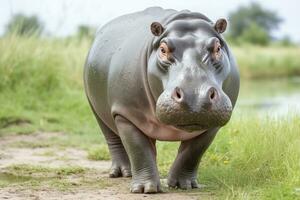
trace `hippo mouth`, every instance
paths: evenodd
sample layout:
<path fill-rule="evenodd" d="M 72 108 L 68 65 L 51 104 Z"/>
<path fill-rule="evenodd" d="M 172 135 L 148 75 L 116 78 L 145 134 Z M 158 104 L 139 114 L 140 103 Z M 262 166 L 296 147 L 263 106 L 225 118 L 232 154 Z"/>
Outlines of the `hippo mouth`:
<path fill-rule="evenodd" d="M 179 125 L 175 125 L 176 128 L 190 132 L 197 131 L 202 131 L 208 129 L 199 124 L 181 124 Z"/>

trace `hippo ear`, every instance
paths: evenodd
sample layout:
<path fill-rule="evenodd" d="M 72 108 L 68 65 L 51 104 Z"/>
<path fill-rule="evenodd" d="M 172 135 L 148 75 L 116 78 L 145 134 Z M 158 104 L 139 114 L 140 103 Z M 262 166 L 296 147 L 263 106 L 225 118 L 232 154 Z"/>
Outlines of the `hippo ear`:
<path fill-rule="evenodd" d="M 220 20 L 219 18 L 215 24 L 214 23 L 214 28 L 217 32 L 221 34 L 221 33 L 225 32 L 225 31 L 227 27 L 227 23 L 226 19 L 222 18 Z"/>
<path fill-rule="evenodd" d="M 158 22 L 153 22 L 151 25 L 151 31 L 153 35 L 158 36 L 159 36 L 163 33 L 164 29 L 162 25 Z"/>

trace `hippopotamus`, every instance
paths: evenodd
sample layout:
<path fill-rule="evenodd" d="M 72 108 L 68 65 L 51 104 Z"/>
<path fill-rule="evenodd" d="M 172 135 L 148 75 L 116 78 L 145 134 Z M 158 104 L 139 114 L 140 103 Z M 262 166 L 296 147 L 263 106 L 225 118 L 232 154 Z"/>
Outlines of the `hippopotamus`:
<path fill-rule="evenodd" d="M 86 60 L 84 71 L 84 84 L 88 101 L 107 142 L 112 161 L 109 177 L 132 177 L 130 191 L 134 193 L 156 193 L 161 191 L 160 179 L 156 162 L 156 140 L 165 141 L 181 141 L 176 159 L 170 169 L 167 180 L 168 186 L 183 189 L 198 188 L 197 173 L 201 157 L 211 143 L 219 129 L 229 121 L 238 96 L 239 88 L 239 73 L 235 59 L 222 34 L 227 28 L 227 20 L 222 18 L 213 22 L 203 14 L 186 10 L 179 11 L 154 7 L 115 18 L 98 30 Z"/>

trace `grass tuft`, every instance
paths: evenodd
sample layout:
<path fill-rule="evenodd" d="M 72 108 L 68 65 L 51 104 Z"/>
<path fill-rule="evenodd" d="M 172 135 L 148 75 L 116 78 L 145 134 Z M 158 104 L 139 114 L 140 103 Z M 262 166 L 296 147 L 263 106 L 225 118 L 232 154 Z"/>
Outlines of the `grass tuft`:
<path fill-rule="evenodd" d="M 90 148 L 88 151 L 88 159 L 93 160 L 110 160 L 110 154 L 108 150 L 107 145 L 101 145 L 99 146 Z"/>

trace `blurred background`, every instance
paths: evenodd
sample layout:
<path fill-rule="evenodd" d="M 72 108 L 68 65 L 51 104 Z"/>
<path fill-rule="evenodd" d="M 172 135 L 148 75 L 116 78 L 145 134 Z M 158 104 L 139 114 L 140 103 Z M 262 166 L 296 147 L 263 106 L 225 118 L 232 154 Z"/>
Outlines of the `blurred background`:
<path fill-rule="evenodd" d="M 299 1 L 267 0 L 231 0 L 223 1 L 211 0 L 207 1 L 191 0 L 179 1 L 163 0 L 142 1 L 134 0 L 121 1 L 73 0 L 1 0 L 0 7 L 0 139 L 10 136 L 28 135 L 53 132 L 65 135 L 67 140 L 56 135 L 45 141 L 20 141 L 13 147 L 32 148 L 54 148 L 58 146 L 62 148 L 76 147 L 86 152 L 88 160 L 108 160 L 109 156 L 107 148 L 89 107 L 83 90 L 82 73 L 85 59 L 97 29 L 112 19 L 121 15 L 142 10 L 150 6 L 158 6 L 180 10 L 187 9 L 205 14 L 214 21 L 222 17 L 228 19 L 229 25 L 224 35 L 238 62 L 241 78 L 241 88 L 237 106 L 231 121 L 220 134 L 204 158 L 203 170 L 206 175 L 200 174 L 202 180 L 209 186 L 218 182 L 218 186 L 208 189 L 219 196 L 242 198 L 243 196 L 254 197 L 258 194 L 270 198 L 285 195 L 289 198 L 299 197 L 300 189 L 300 151 L 300 128 L 299 116 L 300 108 L 300 54 Z M 175 153 L 165 153 L 158 158 L 161 175 L 165 176 Z M 159 144 L 158 147 L 166 152 L 173 152 L 177 146 Z M 2 185 L 16 183 L 2 173 Z M 6 149 L 12 147 L 2 144 L 2 154 L 7 154 Z M 2 163 L 5 169 L 11 169 Z M 1 170 L 0 172 L 0 190 L 1 188 Z M 251 174 L 252 178 L 243 178 Z M 1 168 L 1 151 L 0 153 L 0 170 Z"/>

